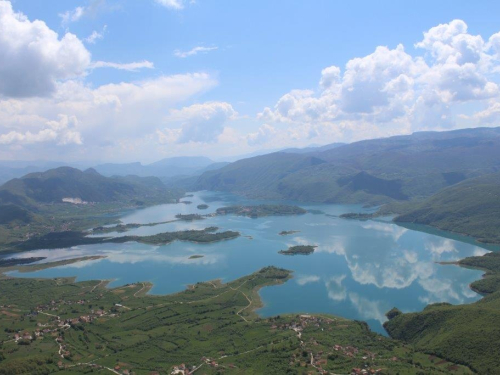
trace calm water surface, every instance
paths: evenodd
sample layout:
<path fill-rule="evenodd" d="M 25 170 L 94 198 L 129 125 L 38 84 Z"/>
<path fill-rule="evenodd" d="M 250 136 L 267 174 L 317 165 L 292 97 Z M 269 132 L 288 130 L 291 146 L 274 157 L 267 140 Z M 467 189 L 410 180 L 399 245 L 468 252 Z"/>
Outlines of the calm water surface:
<path fill-rule="evenodd" d="M 359 205 L 300 204 L 303 208 L 322 211 L 293 217 L 268 217 L 256 219 L 234 216 L 220 216 L 193 222 L 176 222 L 132 230 L 126 234 L 148 235 L 161 232 L 217 226 L 222 230 L 233 230 L 241 232 L 241 238 L 212 244 L 197 244 L 177 242 L 164 246 L 153 246 L 134 243 L 82 246 L 57 250 L 40 250 L 22 253 L 22 257 L 45 256 L 51 261 L 89 255 L 106 255 L 105 259 L 80 263 L 24 274 L 13 272 L 12 276 L 27 277 L 54 277 L 77 276 L 78 280 L 113 279 L 111 287 L 139 281 L 151 281 L 154 285 L 151 294 L 166 294 L 183 290 L 188 284 L 220 278 L 227 282 L 251 273 L 265 266 L 272 265 L 292 270 L 295 277 L 283 285 L 263 288 L 260 292 L 265 305 L 259 312 L 263 317 L 292 312 L 328 313 L 365 321 L 377 332 L 383 332 L 384 313 L 395 306 L 406 312 L 420 310 L 430 302 L 448 302 L 453 304 L 470 303 L 481 297 L 470 290 L 468 284 L 481 277 L 482 272 L 449 265 L 440 265 L 435 262 L 457 260 L 467 256 L 485 254 L 487 250 L 449 235 L 445 237 L 409 229 L 384 221 L 358 221 L 341 219 L 335 216 L 348 212 L 365 212 Z M 182 199 L 193 204 L 161 205 L 127 213 L 122 219 L 122 223 L 147 223 L 173 220 L 177 213 L 212 213 L 216 208 L 231 204 L 257 204 L 262 203 L 226 194 L 210 192 L 198 192 L 192 197 Z M 278 251 L 298 244 L 310 244 L 318 246 L 314 254 L 307 256 L 281 256 Z M 282 230 L 297 230 L 301 232 L 288 236 L 278 236 Z M 210 209 L 198 210 L 196 206 L 201 203 L 207 203 Z M 205 256 L 197 259 L 188 259 L 194 254 Z"/>

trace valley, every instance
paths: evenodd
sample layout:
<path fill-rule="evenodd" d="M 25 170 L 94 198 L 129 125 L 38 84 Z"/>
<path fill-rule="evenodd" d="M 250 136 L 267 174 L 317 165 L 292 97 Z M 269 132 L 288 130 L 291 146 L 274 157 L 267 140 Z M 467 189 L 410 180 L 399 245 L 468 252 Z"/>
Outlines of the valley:
<path fill-rule="evenodd" d="M 264 188 L 270 195 L 255 194 L 238 189 L 238 195 L 220 191 L 198 191 L 186 194 L 181 186 L 171 185 L 167 187 L 153 179 L 104 177 L 92 171 L 64 169 L 28 176 L 0 187 L 3 208 L 1 267 L 4 281 L 16 280 L 46 288 L 43 283 L 55 280 L 57 286 L 93 283 L 91 289 L 121 295 L 124 286 L 134 292 L 100 310 L 108 312 L 100 317 L 73 307 L 61 329 L 88 343 L 76 358 L 69 354 L 56 362 L 51 348 L 43 361 L 27 354 L 45 340 L 44 336 L 25 335 L 25 323 L 19 323 L 14 344 L 28 350 L 21 361 L 9 352 L 0 366 L 30 366 L 44 362 L 44 368 L 71 373 L 101 369 L 120 373 L 150 371 L 180 373 L 204 368 L 207 373 L 221 371 L 238 373 L 238 368 L 257 369 L 272 358 L 277 372 L 323 371 L 375 371 L 379 373 L 493 373 L 497 365 L 491 354 L 497 346 L 495 327 L 480 328 L 497 319 L 496 297 L 500 287 L 496 266 L 498 173 L 488 173 L 460 180 L 447 175 L 449 186 L 420 199 L 403 193 L 403 185 L 389 194 L 393 182 L 375 180 L 365 171 L 351 179 L 341 176 L 337 183 L 348 188 L 344 205 L 338 195 L 332 202 L 289 200 L 274 194 L 270 184 Z M 247 333 L 266 325 L 266 345 L 233 347 L 233 355 L 216 355 L 208 350 L 194 354 L 183 344 L 177 344 L 178 360 L 156 363 L 152 368 L 138 357 L 133 364 L 112 358 L 108 352 L 98 361 L 98 352 L 109 346 L 116 353 L 134 346 L 117 346 L 98 322 L 133 313 L 138 298 L 167 300 L 195 292 L 204 285 L 230 295 L 236 283 L 271 265 L 288 274 L 278 283 L 268 282 L 239 294 L 246 304 L 238 302 L 232 311 L 244 323 L 254 322 Z M 212 312 L 219 294 L 196 299 Z M 52 199 L 41 198 L 39 190 L 49 189 L 61 179 L 61 192 L 52 190 Z M 91 325 L 83 336 L 74 335 L 82 322 Z M 298 157 L 293 154 L 275 155 L 286 164 Z M 301 171 L 306 153 L 302 153 L 294 167 Z M 347 329 L 348 335 L 339 335 L 333 323 Z M 476 323 L 465 328 L 463 322 L 474 315 Z M 4 310 L 5 318 L 17 313 L 9 307 Z M 191 325 L 187 310 L 178 313 Z M 316 327 L 309 341 L 300 338 Z M 217 170 L 203 173 L 198 181 L 213 173 Z M 92 335 L 100 338 L 94 349 Z M 77 191 L 70 182 L 79 180 Z M 433 232 L 432 226 L 448 232 Z M 449 334 L 440 334 L 444 324 Z M 280 344 L 280 337 L 286 337 L 286 345 Z M 491 340 L 481 338 L 487 331 Z M 214 325 L 212 315 L 206 324 Z M 374 342 L 385 342 L 383 348 Z"/>

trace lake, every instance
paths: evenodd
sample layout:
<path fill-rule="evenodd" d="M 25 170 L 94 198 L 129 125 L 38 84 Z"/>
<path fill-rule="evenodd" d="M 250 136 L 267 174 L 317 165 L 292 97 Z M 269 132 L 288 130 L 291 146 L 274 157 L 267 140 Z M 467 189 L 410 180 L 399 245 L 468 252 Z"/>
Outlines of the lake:
<path fill-rule="evenodd" d="M 288 202 L 278 202 L 297 205 L 314 212 L 299 216 L 251 218 L 230 215 L 213 217 L 193 222 L 176 222 L 131 230 L 126 234 L 143 235 L 187 229 L 202 229 L 212 225 L 224 230 L 237 230 L 243 235 L 237 239 L 209 244 L 178 242 L 163 246 L 153 246 L 135 243 L 93 245 L 54 250 L 40 250 L 21 253 L 19 257 L 46 256 L 45 262 L 91 255 L 106 255 L 105 259 L 77 263 L 26 274 L 13 272 L 9 275 L 21 277 L 57 277 L 76 276 L 78 280 L 113 279 L 111 287 L 141 281 L 154 282 L 151 294 L 166 294 L 181 291 L 189 284 L 216 279 L 221 279 L 226 282 L 254 272 L 265 266 L 272 265 L 292 270 L 294 277 L 283 285 L 267 287 L 260 291 L 265 306 L 257 312 L 263 317 L 292 312 L 326 313 L 366 321 L 374 331 L 384 333 L 382 325 L 386 319 L 384 314 L 394 306 L 405 312 L 418 311 L 430 303 L 445 302 L 454 304 L 471 303 L 481 297 L 469 289 L 469 283 L 481 277 L 482 272 L 451 265 L 440 265 L 435 262 L 457 260 L 468 256 L 485 254 L 488 250 L 462 237 L 448 234 L 444 237 L 436 231 L 428 233 L 399 226 L 387 220 L 360 221 L 341 219 L 338 215 L 349 212 L 370 212 L 358 205 L 311 204 Z M 211 192 L 198 192 L 182 200 L 193 202 L 156 206 L 125 213 L 121 219 L 123 223 L 148 223 L 173 220 L 178 213 L 212 213 L 219 207 L 236 204 L 258 204 L 263 203 L 228 194 Z M 284 256 L 277 252 L 299 244 L 317 245 L 316 251 L 310 255 Z M 287 236 L 278 235 L 283 230 L 295 230 L 300 232 Z M 208 203 L 209 209 L 199 211 L 197 204 Z M 204 255 L 200 258 L 189 259 L 193 255 Z"/>

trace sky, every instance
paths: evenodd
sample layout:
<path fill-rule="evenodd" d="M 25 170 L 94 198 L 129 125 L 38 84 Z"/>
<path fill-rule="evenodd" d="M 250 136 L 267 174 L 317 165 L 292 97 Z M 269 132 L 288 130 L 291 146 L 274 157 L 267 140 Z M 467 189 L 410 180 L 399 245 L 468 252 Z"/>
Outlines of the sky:
<path fill-rule="evenodd" d="M 208 0 L 0 0 L 0 160 L 35 160 L 115 162 L 152 162 L 166 157 L 202 155 L 221 160 L 265 150 L 354 141 L 424 131 L 439 131 L 482 126 L 500 126 L 500 1 L 404 1 L 264 0 L 260 1 Z"/>

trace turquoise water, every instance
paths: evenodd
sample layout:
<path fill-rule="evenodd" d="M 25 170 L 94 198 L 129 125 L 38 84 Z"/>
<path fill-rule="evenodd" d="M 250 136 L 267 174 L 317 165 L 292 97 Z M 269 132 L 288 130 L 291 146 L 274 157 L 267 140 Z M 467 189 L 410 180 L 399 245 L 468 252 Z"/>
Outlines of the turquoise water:
<path fill-rule="evenodd" d="M 440 265 L 435 262 L 457 260 L 467 256 L 484 254 L 487 250 L 449 234 L 445 237 L 402 227 L 386 221 L 364 221 L 346 220 L 335 217 L 343 213 L 368 211 L 356 205 L 299 204 L 301 207 L 323 211 L 290 217 L 268 217 L 256 219 L 234 216 L 219 216 L 193 222 L 175 222 L 152 227 L 141 227 L 127 233 L 142 235 L 187 229 L 200 229 L 210 226 L 217 226 L 222 230 L 237 230 L 243 235 L 238 239 L 210 244 L 197 244 L 177 242 L 164 246 L 153 246 L 135 243 L 80 246 L 67 249 L 30 251 L 19 255 L 24 257 L 45 256 L 51 261 L 89 255 L 106 255 L 105 259 L 74 264 L 26 274 L 10 273 L 20 277 L 52 277 L 77 276 L 78 280 L 101 279 L 113 279 L 111 287 L 139 281 L 151 281 L 154 285 L 151 294 L 165 294 L 183 290 L 188 284 L 215 279 L 229 281 L 251 273 L 265 266 L 272 265 L 292 270 L 295 277 L 283 285 L 263 288 L 260 292 L 265 305 L 259 312 L 263 317 L 291 312 L 329 313 L 353 319 L 364 320 L 377 332 L 383 332 L 384 313 L 396 306 L 404 312 L 420 310 L 430 302 L 448 302 L 453 304 L 470 303 L 481 297 L 470 290 L 468 284 L 481 277 L 482 272 L 449 265 Z M 198 192 L 185 200 L 193 204 L 161 205 L 127 213 L 121 220 L 125 223 L 147 223 L 171 220 L 178 213 L 212 213 L 218 207 L 233 204 L 256 204 L 261 203 L 226 194 L 209 192 Z M 318 246 L 314 254 L 307 256 L 281 256 L 278 251 L 297 244 L 310 244 Z M 288 236 L 278 236 L 282 230 L 297 230 L 301 232 Z M 206 202 L 210 207 L 206 210 L 198 210 L 196 206 Z M 205 256 L 197 259 L 188 259 L 195 254 Z"/>

